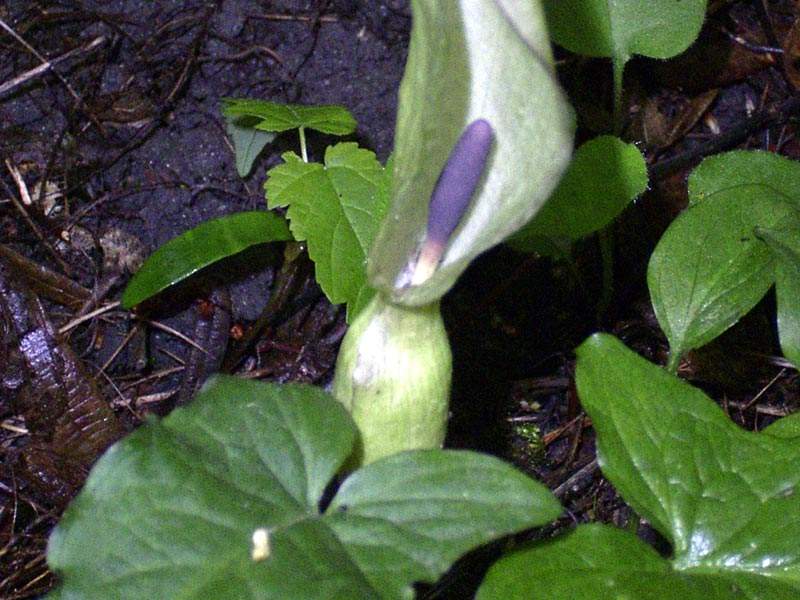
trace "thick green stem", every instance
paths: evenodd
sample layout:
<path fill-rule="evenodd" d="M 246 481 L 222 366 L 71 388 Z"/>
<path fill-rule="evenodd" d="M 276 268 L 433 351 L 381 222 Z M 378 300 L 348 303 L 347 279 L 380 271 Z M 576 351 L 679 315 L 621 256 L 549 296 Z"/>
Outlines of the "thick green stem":
<path fill-rule="evenodd" d="M 452 363 L 450 347 L 441 317 L 438 302 L 420 307 L 395 306 L 379 292 L 357 317 L 346 334 L 337 362 L 333 394 L 350 412 L 360 431 L 360 443 L 353 464 L 364 464 L 404 450 L 442 447 L 446 430 Z"/>

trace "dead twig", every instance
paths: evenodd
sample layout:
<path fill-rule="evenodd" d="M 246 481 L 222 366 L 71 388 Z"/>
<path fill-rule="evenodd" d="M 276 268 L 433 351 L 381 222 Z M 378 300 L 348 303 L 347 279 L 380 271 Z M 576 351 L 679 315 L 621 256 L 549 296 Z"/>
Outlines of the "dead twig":
<path fill-rule="evenodd" d="M 86 45 L 71 50 L 51 60 L 46 60 L 38 66 L 25 72 L 14 78 L 0 85 L 0 96 L 13 91 L 22 85 L 51 70 L 55 72 L 54 67 L 70 59 L 79 54 L 89 53 L 106 42 L 105 36 L 99 36 Z"/>
<path fill-rule="evenodd" d="M 274 13 L 268 13 L 266 14 L 251 14 L 247 17 L 260 20 L 279 21 L 314 22 L 323 23 L 334 23 L 338 22 L 338 17 L 335 15 L 321 15 L 317 16 L 284 14 Z"/>
<path fill-rule="evenodd" d="M 23 204 L 16 196 L 11 188 L 7 184 L 4 179 L 0 178 L 0 182 L 8 195 L 12 203 L 23 219 L 35 235 L 45 247 L 58 264 L 62 271 L 68 275 L 71 275 L 71 269 L 61 257 L 53 246 L 43 233 L 37 224 L 28 213 Z"/>
<path fill-rule="evenodd" d="M 284 64 L 284 61 L 280 54 L 268 47 L 257 45 L 248 48 L 236 53 L 216 57 L 210 56 L 202 57 L 198 59 L 198 63 L 202 64 L 214 62 L 238 62 L 262 54 L 266 55 L 280 64 Z"/>
<path fill-rule="evenodd" d="M 145 322 L 154 327 L 171 335 L 204 353 L 208 356 L 212 356 L 210 352 L 194 340 L 182 333 L 167 325 L 157 321 L 148 319 L 144 319 Z"/>
<path fill-rule="evenodd" d="M 570 490 L 573 486 L 577 486 L 583 479 L 594 475 L 599 468 L 598 460 L 595 458 L 573 474 L 565 481 L 553 490 L 554 495 L 560 499 L 564 497 Z"/>
<path fill-rule="evenodd" d="M 762 109 L 729 130 L 694 148 L 682 154 L 657 162 L 650 167 L 650 179 L 654 181 L 693 165 L 705 156 L 716 154 L 736 145 L 746 139 L 751 135 L 765 128 L 785 122 L 800 112 L 800 97 L 792 97 L 778 105 L 770 108 Z"/>
<path fill-rule="evenodd" d="M 748 409 L 760 399 L 769 389 L 773 385 L 786 373 L 786 368 L 782 368 L 775 377 L 772 378 L 751 400 L 747 402 L 741 410 L 743 411 Z"/>
<path fill-rule="evenodd" d="M 32 200 L 26 183 L 19 170 L 7 159 L 4 162 L 12 178 L 17 186 L 22 204 L 26 206 L 32 206 Z"/>
<path fill-rule="evenodd" d="M 76 318 L 72 320 L 60 328 L 57 332 L 61 335 L 65 334 L 82 323 L 92 319 L 95 317 L 110 311 L 119 307 L 121 303 L 116 301 L 105 305 L 91 312 Z"/>
<path fill-rule="evenodd" d="M 42 55 L 33 47 L 20 36 L 2 19 L 0 19 L 0 27 L 4 30 L 42 63 L 48 65 L 47 70 L 51 70 L 68 91 L 73 97 L 79 105 L 83 105 L 83 100 L 64 76 L 60 74 L 57 70 L 53 68 L 52 61 L 50 61 Z"/>

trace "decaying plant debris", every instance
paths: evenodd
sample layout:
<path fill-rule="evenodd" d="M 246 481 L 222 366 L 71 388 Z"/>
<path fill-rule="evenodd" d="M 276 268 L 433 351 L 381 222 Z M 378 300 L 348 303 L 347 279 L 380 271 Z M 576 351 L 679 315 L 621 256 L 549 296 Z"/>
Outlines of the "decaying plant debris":
<path fill-rule="evenodd" d="M 120 311 L 116 303 L 128 274 L 125 260 L 210 217 L 261 206 L 263 169 L 277 160 L 281 147 L 260 163 L 249 180 L 238 180 L 219 111 L 220 97 L 249 96 L 285 102 L 346 104 L 359 121 L 358 139 L 385 160 L 391 148 L 396 89 L 404 62 L 410 17 L 405 1 L 169 2 L 11 2 L 0 9 L 0 207 L 0 363 L 2 367 L 0 448 L 0 597 L 37 597 L 52 585 L 43 556 L 47 535 L 97 453 L 151 413 L 163 414 L 189 398 L 208 372 L 218 367 L 250 377 L 328 383 L 344 327 L 344 313 L 323 299 L 302 248 L 248 254 L 205 280 L 135 314 Z M 575 520 L 626 521 L 630 513 L 596 468 L 591 424 L 581 411 L 572 382 L 573 348 L 588 334 L 602 327 L 650 358 L 663 362 L 666 347 L 650 312 L 643 278 L 649 253 L 671 218 L 685 205 L 685 174 L 703 156 L 741 144 L 800 158 L 795 132 L 796 8 L 792 2 L 714 2 L 702 39 L 686 56 L 665 63 L 633 62 L 627 74 L 628 137 L 643 142 L 651 167 L 653 190 L 619 222 L 615 294 L 604 313 L 597 314 L 599 252 L 591 241 L 578 248 L 575 269 L 498 248 L 473 266 L 442 306 L 453 343 L 455 378 L 449 444 L 492 451 L 510 458 L 555 489 Z M 775 358 L 775 340 L 763 306 L 711 347 L 695 353 L 681 367 L 688 378 L 716 392 L 735 421 L 755 430 L 798 407 L 797 374 Z M 611 116 L 581 90 L 611 88 L 600 62 L 562 55 L 559 72 L 587 131 L 601 130 Z M 482 570 L 481 555 L 469 557 L 436 587 L 423 592 L 429 597 L 457 597 Z M 134 239 L 113 262 L 111 240 Z M 312 153 L 325 146 L 327 139 L 311 137 Z M 35 353 L 25 344 L 26 335 L 43 345 Z M 714 75 L 694 68 L 714 62 Z"/>

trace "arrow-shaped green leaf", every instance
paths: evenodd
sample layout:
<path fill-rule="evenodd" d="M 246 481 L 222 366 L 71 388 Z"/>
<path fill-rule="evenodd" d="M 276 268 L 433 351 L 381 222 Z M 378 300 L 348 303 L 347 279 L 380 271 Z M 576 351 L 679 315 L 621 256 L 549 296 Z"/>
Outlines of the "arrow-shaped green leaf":
<path fill-rule="evenodd" d="M 110 449 L 95 466 L 83 491 L 70 506 L 49 541 L 48 560 L 63 584 L 50 598 L 149 600 L 154 598 L 310 600 L 336 598 L 411 599 L 414 581 L 434 581 L 462 554 L 477 545 L 557 517 L 561 508 L 546 488 L 498 459 L 465 451 L 412 451 L 378 461 L 348 477 L 326 510 L 319 508 L 325 489 L 352 450 L 356 429 L 343 407 L 323 391 L 310 386 L 265 384 L 221 376 L 206 386 L 192 404 L 140 429 Z"/>
<path fill-rule="evenodd" d="M 579 348 L 576 379 L 580 400 L 596 427 L 599 463 L 604 473 L 631 506 L 673 543 L 673 558 L 667 561 L 631 534 L 602 525 L 580 526 L 571 534 L 509 555 L 491 568 L 478 599 L 523 598 L 557 600 L 586 600 L 598 598 L 629 598 L 639 600 L 783 600 L 800 595 L 800 480 L 797 418 L 791 417 L 786 427 L 756 434 L 739 428 L 704 393 L 635 354 L 610 335 L 594 335 Z"/>

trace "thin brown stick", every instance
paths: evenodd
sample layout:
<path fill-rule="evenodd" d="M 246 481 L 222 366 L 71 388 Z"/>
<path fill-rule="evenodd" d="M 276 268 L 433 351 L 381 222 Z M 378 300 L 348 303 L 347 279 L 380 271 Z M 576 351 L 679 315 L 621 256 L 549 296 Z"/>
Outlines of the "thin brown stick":
<path fill-rule="evenodd" d="M 157 321 L 148 319 L 145 319 L 145 322 L 156 328 L 161 330 L 183 341 L 189 345 L 210 356 L 209 352 L 194 340 L 182 333 L 167 325 Z"/>
<path fill-rule="evenodd" d="M 793 413 L 788 410 L 764 406 L 757 406 L 753 409 L 758 413 L 781 418 Z M 729 402 L 727 406 L 743 411 L 749 408 L 744 402 Z"/>
<path fill-rule="evenodd" d="M 596 458 L 591 461 L 582 467 L 561 484 L 553 490 L 554 495 L 559 498 L 563 498 L 570 489 L 572 487 L 578 483 L 585 477 L 592 475 L 599 469 L 599 464 Z"/>
<path fill-rule="evenodd" d="M 113 351 L 111 355 L 101 367 L 98 373 L 105 373 L 106 369 L 110 366 L 120 353 L 128 344 L 137 332 L 137 325 L 130 329 L 131 330 L 120 343 L 117 348 Z"/>
<path fill-rule="evenodd" d="M 40 228 L 27 212 L 23 204 L 19 201 L 11 188 L 7 184 L 4 179 L 0 178 L 0 182 L 8 195 L 12 203 L 29 227 L 51 255 L 55 259 L 62 271 L 68 275 L 71 275 L 71 269 L 58 253 L 50 242 L 44 235 Z"/>
<path fill-rule="evenodd" d="M 742 410 L 747 410 L 761 398 L 771 386 L 775 384 L 786 372 L 786 368 L 782 368 L 775 377 L 772 378 L 751 400 L 747 402 Z"/>
<path fill-rule="evenodd" d="M 28 51 L 44 64 L 48 64 L 50 69 L 61 82 L 79 105 L 83 105 L 83 99 L 77 93 L 68 81 L 56 70 L 52 68 L 52 62 L 46 58 L 20 36 L 2 19 L 0 19 L 0 27 L 10 35 Z"/>
<path fill-rule="evenodd" d="M 32 200 L 27 185 L 18 169 L 7 159 L 4 162 L 12 178 L 17 186 L 22 204 L 26 206 L 32 206 Z"/>
<path fill-rule="evenodd" d="M 281 65 L 284 61 L 280 54 L 266 46 L 256 45 L 236 53 L 217 57 L 209 56 L 199 58 L 198 61 L 201 64 L 212 62 L 238 62 L 259 54 L 264 54 L 271 58 Z"/>
<path fill-rule="evenodd" d="M 297 15 L 273 13 L 268 13 L 266 14 L 252 14 L 247 16 L 252 18 L 261 20 L 280 21 L 316 22 L 323 23 L 334 23 L 338 22 L 338 17 L 334 15 L 321 15 L 317 17 L 305 15 Z"/>
<path fill-rule="evenodd" d="M 91 312 L 76 318 L 67 323 L 58 330 L 59 335 L 63 335 L 82 323 L 102 314 L 103 314 L 119 307 L 121 303 L 116 301 L 105 305 Z"/>
<path fill-rule="evenodd" d="M 792 97 L 776 106 L 759 110 L 752 115 L 729 130 L 694 148 L 684 153 L 655 163 L 649 168 L 651 180 L 657 180 L 688 167 L 700 161 L 704 157 L 730 148 L 743 141 L 753 134 L 773 125 L 785 122 L 800 112 L 800 97 Z"/>
<path fill-rule="evenodd" d="M 14 78 L 0 85 L 0 96 L 13 91 L 20 86 L 49 71 L 54 70 L 55 66 L 79 54 L 90 52 L 107 41 L 105 36 L 99 36 L 86 45 L 71 50 L 51 60 L 47 60 L 38 66 L 25 72 Z"/>
<path fill-rule="evenodd" d="M 58 303 L 74 309 L 80 306 L 92 296 L 90 291 L 72 280 L 18 253 L 5 244 L 0 243 L 0 259 L 6 262 L 15 275 L 25 279 L 29 286 L 38 294 Z"/>
<path fill-rule="evenodd" d="M 165 368 L 144 377 L 138 377 L 135 381 L 131 381 L 121 386 L 122 391 L 126 391 L 130 389 L 153 380 L 156 380 L 177 373 L 181 372 L 186 368 L 182 365 Z"/>

